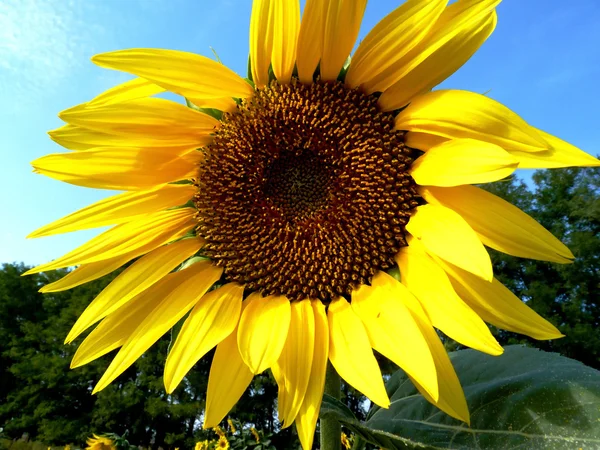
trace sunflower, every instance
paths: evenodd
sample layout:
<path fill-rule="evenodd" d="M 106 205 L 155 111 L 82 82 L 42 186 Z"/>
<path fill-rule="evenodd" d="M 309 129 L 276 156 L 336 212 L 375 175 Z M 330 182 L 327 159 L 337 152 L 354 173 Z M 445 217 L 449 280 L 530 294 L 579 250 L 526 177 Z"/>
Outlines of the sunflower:
<path fill-rule="evenodd" d="M 94 434 L 92 438 L 88 438 L 86 442 L 87 445 L 86 450 L 116 450 L 116 446 L 112 440 L 106 437 L 100 436 Z"/>
<path fill-rule="evenodd" d="M 562 334 L 495 279 L 486 246 L 510 255 L 569 264 L 574 256 L 556 237 L 514 206 L 474 185 L 501 180 L 518 169 L 600 165 L 597 159 L 528 123 L 504 106 L 486 96 L 461 90 L 431 90 L 465 63 L 495 29 L 497 0 L 408 0 L 382 20 L 360 42 L 350 61 L 367 0 L 307 0 L 301 22 L 299 1 L 254 0 L 250 24 L 249 79 L 243 79 L 221 63 L 197 54 L 161 49 L 129 49 L 96 55 L 91 61 L 102 67 L 126 72 L 137 77 L 59 115 L 67 124 L 49 133 L 52 139 L 72 152 L 48 155 L 32 162 L 36 172 L 79 186 L 124 191 L 47 225 L 30 236 L 35 237 L 108 225 L 114 226 L 63 257 L 33 269 L 29 273 L 79 265 L 65 277 L 42 288 L 45 293 L 67 289 L 102 276 L 134 260 L 84 311 L 66 338 L 68 343 L 99 321 L 77 350 L 71 367 L 79 367 L 115 349 L 120 349 L 93 391 L 101 391 L 189 312 L 165 362 L 165 390 L 172 392 L 198 360 L 216 346 L 209 377 L 204 427 L 217 426 L 257 375 L 270 368 L 279 386 L 279 414 L 285 428 L 295 422 L 304 449 L 311 448 L 329 360 L 342 378 L 382 408 L 390 405 L 373 349 L 400 366 L 428 400 L 453 417 L 470 422 L 463 390 L 435 329 L 466 346 L 496 356 L 503 351 L 484 322 L 538 339 L 559 338 Z M 166 90 L 185 97 L 188 106 L 153 96 Z"/>

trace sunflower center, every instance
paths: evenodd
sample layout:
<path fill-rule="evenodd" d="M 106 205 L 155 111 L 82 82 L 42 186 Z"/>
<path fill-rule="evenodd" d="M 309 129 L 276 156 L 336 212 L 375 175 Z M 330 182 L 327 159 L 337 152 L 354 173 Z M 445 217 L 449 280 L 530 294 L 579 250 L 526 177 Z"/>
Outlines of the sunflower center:
<path fill-rule="evenodd" d="M 417 205 L 414 183 L 408 172 L 415 152 L 404 145 L 402 132 L 393 130 L 393 115 L 378 111 L 376 98 L 345 87 L 339 82 L 305 85 L 293 82 L 288 85 L 273 84 L 257 91 L 253 97 L 242 103 L 234 113 L 225 114 L 212 142 L 205 150 L 205 158 L 199 167 L 198 191 L 194 199 L 198 212 L 198 234 L 207 241 L 203 251 L 216 265 L 223 266 L 227 280 L 241 282 L 251 291 L 259 291 L 264 295 L 285 295 L 291 300 L 314 298 L 327 302 L 340 295 L 348 295 L 359 285 L 369 283 L 376 271 L 388 269 L 394 264 L 393 257 L 406 242 L 404 227 L 408 221 L 411 209 Z"/>
<path fill-rule="evenodd" d="M 310 217 L 315 213 L 326 207 L 335 179 L 335 171 L 333 167 L 322 159 L 308 151 L 293 151 L 285 151 L 266 168 L 264 190 L 265 198 L 277 212 L 291 223 L 298 223 Z"/>

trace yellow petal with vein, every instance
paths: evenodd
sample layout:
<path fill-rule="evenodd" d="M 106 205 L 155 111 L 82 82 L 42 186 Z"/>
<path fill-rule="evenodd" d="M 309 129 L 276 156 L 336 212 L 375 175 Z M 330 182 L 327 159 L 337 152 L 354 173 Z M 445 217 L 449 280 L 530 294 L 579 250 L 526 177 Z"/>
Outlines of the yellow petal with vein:
<path fill-rule="evenodd" d="M 314 315 L 315 334 L 314 341 L 314 350 L 312 363 L 309 380 L 304 399 L 296 417 L 295 423 L 300 441 L 304 450 L 311 450 L 324 390 L 326 370 L 329 353 L 329 338 L 328 321 L 324 305 L 318 300 L 312 300 L 311 303 Z"/>
<path fill-rule="evenodd" d="M 66 343 L 71 342 L 91 325 L 120 308 L 125 304 L 163 278 L 186 259 L 194 255 L 203 245 L 203 241 L 199 238 L 192 238 L 182 240 L 156 249 L 142 257 L 116 277 L 109 285 L 104 288 L 88 306 L 80 316 L 70 331 L 66 339 Z"/>
<path fill-rule="evenodd" d="M 457 294 L 484 320 L 502 329 L 526 335 L 539 340 L 557 339 L 563 336 L 557 328 L 526 305 L 501 283 L 496 279 L 489 283 L 479 279 L 455 266 L 442 261 L 438 261 L 449 276 L 451 282 Z"/>
<path fill-rule="evenodd" d="M 451 209 L 441 205 L 427 204 L 418 207 L 406 226 L 406 230 L 423 244 L 427 251 L 440 257 L 486 280 L 491 281 L 493 277 L 493 271 L 489 255 L 476 234 L 466 221 L 457 213 Z"/>
<path fill-rule="evenodd" d="M 352 308 L 360 318 L 367 332 L 372 347 L 384 356 L 392 361 L 417 380 L 434 399 L 438 400 L 438 383 L 434 361 L 427 343 L 412 315 L 400 298 L 411 294 L 406 287 L 384 272 L 379 272 L 373 278 L 371 286 L 363 285 L 358 289 L 352 292 Z"/>
<path fill-rule="evenodd" d="M 427 202 L 444 205 L 460 214 L 477 234 L 480 240 L 487 246 L 508 254 L 521 257 L 560 263 L 571 263 L 574 257 L 570 250 L 547 230 L 532 218 L 518 208 L 502 199 L 482 189 L 472 186 L 460 186 L 449 188 L 429 187 L 421 189 L 421 193 Z"/>
<path fill-rule="evenodd" d="M 215 266 L 211 262 L 203 261 L 192 265 L 187 269 L 174 273 L 167 283 L 159 289 L 161 294 L 160 301 L 150 313 L 139 324 L 123 345 L 95 387 L 93 393 L 99 392 L 135 362 L 142 354 L 183 317 L 221 276 L 223 269 Z M 148 295 L 152 296 L 157 291 L 147 291 Z M 165 295 L 165 289 L 170 290 Z"/>
<path fill-rule="evenodd" d="M 309 84 L 313 83 L 313 75 L 321 58 L 323 47 L 323 41 L 325 26 L 327 16 L 328 0 L 307 0 L 304 9 L 298 37 L 297 48 L 297 58 L 296 62 L 299 78 L 302 83 Z"/>
<path fill-rule="evenodd" d="M 502 354 L 503 350 L 480 317 L 461 300 L 455 292 L 443 269 L 429 257 L 417 242 L 413 242 L 407 247 L 403 247 L 396 258 L 401 274 L 402 282 L 417 298 L 431 319 L 433 325 L 451 338 L 464 345 L 489 354 L 496 355 Z"/>
<path fill-rule="evenodd" d="M 94 263 L 80 265 L 79 267 L 72 271 L 62 278 L 52 283 L 46 285 L 40 288 L 39 292 L 43 293 L 63 291 L 102 277 L 107 274 L 112 272 L 130 261 L 135 256 L 123 255 Z"/>
<path fill-rule="evenodd" d="M 415 182 L 421 185 L 446 186 L 455 186 L 459 185 L 485 183 L 499 180 L 512 174 L 518 165 L 518 160 L 497 145 L 472 139 L 457 139 L 447 141 L 429 149 L 426 153 L 418 158 L 411 166 L 410 172 Z"/>
<path fill-rule="evenodd" d="M 105 53 L 94 56 L 91 61 L 102 67 L 128 72 L 148 80 L 170 91 L 191 99 L 199 106 L 223 105 L 223 99 L 232 97 L 245 98 L 251 96 L 253 92 L 252 87 L 238 75 L 222 64 L 203 56 L 187 52 L 172 50 L 138 48 Z M 197 102 L 203 100 L 207 103 L 202 105 Z"/>
<path fill-rule="evenodd" d="M 339 297 L 330 303 L 328 310 L 328 321 L 330 336 L 329 358 L 336 371 L 344 380 L 365 395 L 376 404 L 384 408 L 388 408 L 390 403 L 384 385 L 380 369 L 372 351 L 368 335 L 360 319 L 345 299 Z"/>
<path fill-rule="evenodd" d="M 171 279 L 176 274 L 171 274 L 152 287 L 152 295 L 139 296 L 136 300 L 125 305 L 114 313 L 103 319 L 100 323 L 84 340 L 77 349 L 70 366 L 72 368 L 84 365 L 122 346 L 144 318 L 146 318 L 161 300 L 161 295 L 168 294 Z"/>
<path fill-rule="evenodd" d="M 163 141 L 165 147 L 174 146 L 182 146 L 199 147 L 211 141 L 211 133 L 219 126 L 219 121 L 210 116 L 178 103 L 160 98 L 140 98 L 124 103 L 110 104 L 89 108 L 82 109 L 78 108 L 65 110 L 59 114 L 60 118 L 68 123 L 106 133 L 145 139 L 149 138 Z"/>
<path fill-rule="evenodd" d="M 237 402 L 249 385 L 254 375 L 243 361 L 238 349 L 237 328 L 217 346 L 211 366 L 209 375 L 203 429 L 212 428 L 218 425 Z M 242 305 L 242 312 L 248 303 L 247 299 Z"/>
<path fill-rule="evenodd" d="M 286 341 L 280 356 L 275 365 L 275 370 L 281 375 L 279 383 L 278 408 L 280 420 L 283 421 L 283 428 L 290 426 L 294 422 L 305 396 L 310 377 L 315 345 L 315 321 L 313 309 L 310 300 L 306 300 L 291 302 L 291 318 L 289 330 Z"/>
<path fill-rule="evenodd" d="M 507 150 L 516 150 L 530 152 L 546 150 L 549 146 L 538 133 L 516 114 L 501 104 L 485 96 L 471 92 L 456 90 L 440 90 L 424 94 L 414 98 L 408 106 L 397 115 L 395 124 L 395 128 L 399 130 L 423 132 L 452 139 L 469 138 L 493 143 Z"/>
<path fill-rule="evenodd" d="M 198 163 L 201 157 L 201 153 L 193 149 L 182 155 L 178 155 L 173 149 L 152 149 L 128 147 L 101 147 L 93 149 L 69 153 L 52 154 L 41 157 L 31 163 L 36 172 L 57 180 L 80 186 L 102 189 L 125 190 L 140 190 L 147 189 L 170 182 L 190 178 L 196 175 Z"/>
<path fill-rule="evenodd" d="M 196 210 L 192 208 L 183 208 L 150 214 L 142 218 L 116 226 L 97 236 L 81 246 L 53 261 L 36 267 L 28 271 L 24 275 L 77 265 L 101 261 L 127 254 L 131 258 L 144 254 L 167 243 L 182 237 L 197 223 L 194 218 Z"/>
<path fill-rule="evenodd" d="M 300 25 L 300 9 L 299 0 L 280 0 L 273 3 L 273 15 L 274 15 L 272 56 L 271 57 L 273 72 L 275 76 L 280 84 L 287 84 L 290 82 L 296 59 L 297 42 Z"/>
<path fill-rule="evenodd" d="M 122 193 L 99 201 L 40 228 L 29 234 L 26 238 L 33 238 L 109 225 L 127 222 L 147 214 L 184 204 L 192 198 L 197 189 L 192 185 L 163 185 L 156 188 L 144 191 L 138 191 Z"/>
<path fill-rule="evenodd" d="M 427 35 L 446 6 L 447 0 L 408 0 L 382 20 L 371 30 L 360 44 L 354 54 L 345 80 L 347 85 L 353 88 L 362 85 L 365 92 L 369 94 L 378 91 L 383 91 L 397 81 L 395 66 Z"/>
<path fill-rule="evenodd" d="M 122 103 L 128 101 L 151 96 L 166 91 L 163 87 L 157 85 L 143 78 L 134 78 L 134 79 L 127 81 L 107 90 L 87 103 L 87 107 L 93 107 L 118 103 Z"/>
<path fill-rule="evenodd" d="M 596 167 L 600 166 L 600 160 L 596 157 L 581 150 L 565 141 L 558 138 L 541 130 L 535 129 L 549 145 L 549 150 L 533 153 L 514 151 L 510 152 L 519 162 L 519 168 L 535 169 L 542 168 L 584 167 Z"/>
<path fill-rule="evenodd" d="M 98 147 L 165 147 L 165 141 L 141 136 L 127 136 L 115 134 L 111 134 L 91 129 L 70 124 L 67 124 L 57 129 L 47 132 L 53 141 L 67 149 L 76 151 L 87 150 Z M 191 146 L 188 144 L 178 146 L 173 146 L 174 153 L 180 153 L 189 150 Z"/>
<path fill-rule="evenodd" d="M 397 70 L 397 74 L 402 74 L 400 78 L 383 92 L 378 102 L 381 109 L 389 111 L 403 107 L 414 97 L 429 91 L 458 70 L 473 55 L 492 33 L 497 23 L 497 16 L 495 11 L 489 12 L 490 5 L 498 2 L 493 0 L 486 2 L 479 1 L 470 8 L 457 15 L 451 20 L 441 20 L 452 14 L 453 9 L 461 5 L 466 5 L 470 2 L 458 2 L 448 7 L 430 34 L 402 61 Z"/>
<path fill-rule="evenodd" d="M 320 73 L 321 79 L 325 81 L 336 80 L 345 62 L 353 48 L 360 29 L 360 25 L 365 11 L 367 0 L 330 0 L 326 15 L 322 55 L 320 66 Z"/>
<path fill-rule="evenodd" d="M 416 132 L 409 132 L 405 134 L 404 141 L 407 146 L 413 148 L 418 149 L 422 151 L 426 151 L 435 146 L 444 142 L 448 142 L 448 138 L 446 138 L 432 134 Z"/>
<path fill-rule="evenodd" d="M 399 298 L 410 311 L 419 327 L 422 334 L 426 339 L 435 364 L 436 371 L 439 389 L 439 398 L 436 400 L 430 396 L 426 389 L 414 378 L 410 377 L 412 382 L 427 400 L 454 418 L 461 420 L 469 424 L 470 420 L 470 415 L 462 387 L 445 349 L 437 333 L 431 325 L 429 318 L 416 298 L 412 295 L 406 295 Z"/>
<path fill-rule="evenodd" d="M 268 0 L 254 0 L 252 4 L 252 8 L 249 32 L 249 45 L 251 72 L 253 81 L 256 87 L 261 88 L 268 84 L 269 79 L 268 70 L 271 63 L 271 55 L 273 50 L 274 28 L 275 2 Z"/>
<path fill-rule="evenodd" d="M 243 360 L 254 374 L 260 373 L 273 365 L 280 356 L 287 337 L 291 318 L 290 300 L 283 296 L 270 296 L 263 298 L 258 292 L 248 296 L 248 305 L 243 312 L 240 321 L 237 338 L 239 349 Z"/>
<path fill-rule="evenodd" d="M 164 378 L 166 393 L 172 393 L 192 367 L 209 351 L 230 335 L 236 328 L 240 317 L 244 287 L 236 283 L 229 283 L 204 295 L 196 305 L 184 323 L 174 344 L 168 355 L 165 365 Z"/>

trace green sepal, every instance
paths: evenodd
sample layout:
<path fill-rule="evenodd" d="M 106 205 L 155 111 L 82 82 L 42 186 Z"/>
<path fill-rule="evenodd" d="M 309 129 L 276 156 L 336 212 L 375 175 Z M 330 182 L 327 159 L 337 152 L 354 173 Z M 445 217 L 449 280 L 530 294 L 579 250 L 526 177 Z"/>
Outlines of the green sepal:
<path fill-rule="evenodd" d="M 187 98 L 185 98 L 186 104 L 188 107 L 195 110 L 206 114 L 220 121 L 222 117 L 223 112 L 217 109 L 213 108 L 209 108 L 199 107 L 194 104 Z"/>
<path fill-rule="evenodd" d="M 348 56 L 344 63 L 342 68 L 337 78 L 338 81 L 343 82 L 345 81 L 345 78 L 351 62 L 351 56 Z"/>

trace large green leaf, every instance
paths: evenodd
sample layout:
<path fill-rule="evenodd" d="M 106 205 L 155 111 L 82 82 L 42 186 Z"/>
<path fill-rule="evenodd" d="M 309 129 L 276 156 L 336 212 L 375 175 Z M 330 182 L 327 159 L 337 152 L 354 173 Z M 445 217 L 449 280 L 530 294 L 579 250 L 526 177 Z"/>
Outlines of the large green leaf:
<path fill-rule="evenodd" d="M 402 371 L 395 373 L 386 385 L 392 402 L 388 410 L 375 407 L 363 423 L 338 411 L 335 414 L 337 418 L 364 439 L 388 449 L 401 449 L 419 446 L 435 449 L 566 449 L 570 450 L 600 448 L 600 372 L 588 367 L 577 361 L 522 346 L 509 346 L 501 357 L 492 357 L 473 350 L 462 350 L 451 354 L 452 361 L 463 386 L 471 414 L 471 427 L 450 417 L 428 403 L 416 390 Z M 328 398 L 325 413 L 334 414 L 335 409 Z"/>

